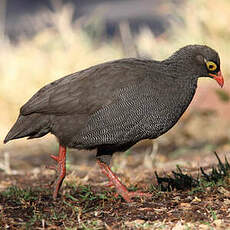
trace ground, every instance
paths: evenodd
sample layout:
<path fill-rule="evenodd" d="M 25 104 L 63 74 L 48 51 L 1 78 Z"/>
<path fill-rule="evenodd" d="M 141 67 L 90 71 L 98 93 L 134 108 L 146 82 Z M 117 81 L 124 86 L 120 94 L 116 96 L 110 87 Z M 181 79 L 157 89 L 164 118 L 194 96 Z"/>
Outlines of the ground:
<path fill-rule="evenodd" d="M 55 174 L 50 170 L 43 167 L 37 167 L 30 171 L 26 170 L 15 175 L 9 175 L 2 171 L 0 174 L 0 187 L 2 192 L 0 194 L 0 222 L 2 228 L 17 229 L 199 229 L 225 229 L 230 228 L 230 180 L 228 176 L 225 177 L 217 183 L 207 183 L 193 188 L 187 189 L 168 191 L 161 191 L 157 183 L 154 171 L 157 169 L 159 176 L 172 175 L 171 170 L 176 171 L 176 165 L 183 163 L 182 171 L 187 174 L 197 178 L 198 167 L 190 167 L 191 160 L 194 165 L 204 166 L 205 172 L 210 173 L 211 166 L 216 166 L 218 162 L 213 153 L 204 154 L 201 159 L 200 155 L 191 155 L 189 161 L 184 156 L 175 158 L 169 157 L 156 156 L 155 159 L 160 162 L 170 163 L 165 170 L 155 168 L 148 168 L 144 163 L 149 156 L 144 156 L 144 154 L 125 154 L 115 156 L 113 163 L 113 170 L 117 172 L 123 182 L 128 186 L 130 190 L 141 190 L 152 194 L 152 198 L 134 198 L 132 203 L 127 203 L 120 197 L 114 197 L 114 190 L 103 186 L 107 179 L 101 174 L 98 166 L 94 165 L 94 161 L 88 159 L 89 163 L 85 165 L 75 166 L 69 166 L 68 174 L 57 201 L 53 201 L 52 196 L 52 187 L 50 183 L 53 179 Z M 91 159 L 92 153 L 85 153 L 83 157 Z M 224 163 L 224 154 L 219 154 L 220 157 Z"/>

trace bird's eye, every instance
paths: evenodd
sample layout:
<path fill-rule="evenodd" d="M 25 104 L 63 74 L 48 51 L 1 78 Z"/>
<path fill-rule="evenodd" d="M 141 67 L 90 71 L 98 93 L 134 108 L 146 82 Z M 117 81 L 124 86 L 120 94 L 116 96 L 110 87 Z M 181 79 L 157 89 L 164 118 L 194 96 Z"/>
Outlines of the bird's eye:
<path fill-rule="evenodd" d="M 217 67 L 216 63 L 215 63 L 211 61 L 207 61 L 206 64 L 208 70 L 210 71 L 214 71 L 218 68 Z"/>

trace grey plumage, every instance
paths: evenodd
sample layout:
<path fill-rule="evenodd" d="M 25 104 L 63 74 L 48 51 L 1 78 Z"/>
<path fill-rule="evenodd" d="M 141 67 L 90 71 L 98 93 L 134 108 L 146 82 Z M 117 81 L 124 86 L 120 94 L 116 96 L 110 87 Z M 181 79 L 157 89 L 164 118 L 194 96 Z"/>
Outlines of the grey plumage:
<path fill-rule="evenodd" d="M 148 138 L 156 138 L 169 130 L 178 120 L 189 105 L 196 91 L 198 77 L 209 77 L 205 63 L 200 63 L 197 57 L 200 55 L 206 59 L 213 60 L 219 65 L 219 56 L 214 50 L 206 46 L 193 45 L 195 46 L 187 46 L 181 49 L 164 61 L 156 61 L 150 60 L 129 58 L 100 64 L 62 78 L 49 84 L 42 88 L 21 108 L 19 117 L 15 124 L 9 132 L 4 141 L 5 143 L 10 140 L 27 136 L 30 138 L 40 137 L 50 132 L 57 137 L 61 145 L 73 148 L 86 149 L 98 148 L 98 156 L 109 155 L 117 151 L 124 151 L 140 140 Z"/>

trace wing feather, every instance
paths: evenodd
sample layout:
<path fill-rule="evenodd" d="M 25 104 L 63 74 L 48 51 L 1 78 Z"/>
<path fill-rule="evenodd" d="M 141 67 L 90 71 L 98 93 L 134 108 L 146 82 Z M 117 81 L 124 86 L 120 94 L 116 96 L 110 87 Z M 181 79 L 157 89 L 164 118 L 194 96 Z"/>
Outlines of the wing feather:
<path fill-rule="evenodd" d="M 21 108 L 20 113 L 23 115 L 34 113 L 40 113 L 61 115 L 74 113 L 85 114 L 89 114 L 93 113 L 102 107 L 107 105 L 117 99 L 120 89 L 125 88 L 142 80 L 146 76 L 142 73 L 148 73 L 148 69 L 150 69 L 152 61 L 137 59 L 120 59 L 120 60 L 109 62 L 94 66 L 85 70 L 66 76 L 47 85 L 42 88 Z"/>

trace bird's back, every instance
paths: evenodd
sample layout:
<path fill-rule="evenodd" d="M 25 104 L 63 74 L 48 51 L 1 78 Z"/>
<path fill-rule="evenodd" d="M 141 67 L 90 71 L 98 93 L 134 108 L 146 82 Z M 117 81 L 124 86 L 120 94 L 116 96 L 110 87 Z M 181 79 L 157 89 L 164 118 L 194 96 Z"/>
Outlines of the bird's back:
<path fill-rule="evenodd" d="M 53 82 L 43 87 L 21 108 L 20 113 L 23 115 L 27 115 L 33 113 L 39 113 L 60 115 L 73 113 L 84 114 L 90 114 L 114 100 L 114 92 L 120 89 L 128 87 L 130 84 L 142 81 L 151 69 L 151 67 L 154 62 L 150 60 L 145 60 L 129 58 L 130 59 L 122 59 L 97 65 L 89 68 L 64 77 Z"/>

